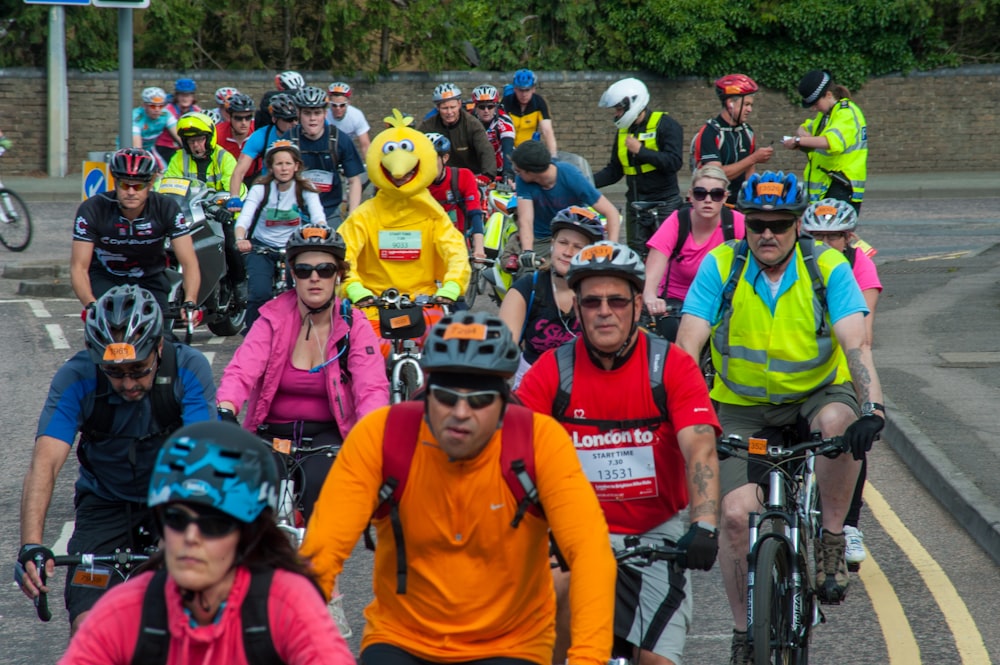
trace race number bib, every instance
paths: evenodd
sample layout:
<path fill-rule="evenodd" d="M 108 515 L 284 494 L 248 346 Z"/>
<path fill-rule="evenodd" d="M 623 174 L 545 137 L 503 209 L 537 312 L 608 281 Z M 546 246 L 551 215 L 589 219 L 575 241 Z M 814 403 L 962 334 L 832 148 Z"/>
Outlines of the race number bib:
<path fill-rule="evenodd" d="M 303 172 L 302 175 L 305 179 L 313 183 L 318 192 L 323 193 L 332 191 L 334 173 L 325 170 L 317 169 L 311 169 Z"/>
<path fill-rule="evenodd" d="M 379 258 L 383 260 L 416 260 L 420 258 L 422 245 L 422 235 L 420 231 L 391 231 L 381 230 L 378 237 Z"/>
<path fill-rule="evenodd" d="M 629 447 L 592 450 L 578 449 L 577 453 L 584 471 L 600 501 L 620 501 L 656 497 L 658 493 L 653 446 L 633 446 Z"/>

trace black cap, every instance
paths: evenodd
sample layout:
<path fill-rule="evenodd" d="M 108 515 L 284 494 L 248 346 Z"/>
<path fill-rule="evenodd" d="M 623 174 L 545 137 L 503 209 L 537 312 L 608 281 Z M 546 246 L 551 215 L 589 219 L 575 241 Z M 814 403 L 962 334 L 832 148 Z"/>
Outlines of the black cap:
<path fill-rule="evenodd" d="M 535 173 L 545 172 L 551 163 L 551 154 L 546 146 L 541 141 L 530 140 L 523 143 L 516 148 L 512 154 L 512 158 L 515 166 L 524 171 Z"/>
<path fill-rule="evenodd" d="M 798 91 L 802 98 L 802 108 L 808 108 L 815 104 L 825 93 L 832 82 L 832 76 L 828 71 L 818 70 L 812 70 L 805 75 L 798 84 Z"/>

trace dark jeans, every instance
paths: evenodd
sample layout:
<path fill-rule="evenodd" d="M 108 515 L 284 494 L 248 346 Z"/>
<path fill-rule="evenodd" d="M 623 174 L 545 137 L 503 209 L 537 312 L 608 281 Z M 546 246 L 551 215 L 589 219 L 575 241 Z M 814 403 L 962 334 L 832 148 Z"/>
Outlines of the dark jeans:
<path fill-rule="evenodd" d="M 257 252 L 258 248 L 266 248 L 268 246 L 253 242 L 253 249 L 248 253 L 244 255 L 248 284 L 248 293 L 245 326 L 248 330 L 259 316 L 259 309 L 273 297 L 273 283 L 276 266 L 281 256 L 276 249 L 266 253 Z"/>
<path fill-rule="evenodd" d="M 377 643 L 369 646 L 362 651 L 360 661 L 362 665 L 436 665 L 435 661 L 420 658 L 410 654 L 399 647 L 382 643 Z M 485 658 L 467 661 L 462 661 L 459 665 L 540 665 L 523 659 L 503 657 L 489 657 Z"/>

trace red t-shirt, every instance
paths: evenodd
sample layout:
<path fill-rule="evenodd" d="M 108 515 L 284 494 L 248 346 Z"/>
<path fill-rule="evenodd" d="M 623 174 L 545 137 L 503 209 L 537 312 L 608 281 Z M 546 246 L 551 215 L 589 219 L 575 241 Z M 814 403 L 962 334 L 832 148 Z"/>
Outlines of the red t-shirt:
<path fill-rule="evenodd" d="M 254 124 L 251 123 L 248 133 L 241 142 L 232 137 L 231 121 L 225 121 L 216 125 L 216 141 L 218 145 L 229 152 L 238 160 L 241 154 L 243 146 L 248 138 L 254 131 Z"/>
<path fill-rule="evenodd" d="M 464 168 L 445 167 L 444 177 L 440 183 L 432 183 L 428 189 L 433 198 L 441 205 L 460 231 L 465 233 L 466 229 L 465 217 L 458 203 L 459 198 L 464 201 L 465 209 L 469 211 L 480 210 L 481 206 L 478 184 L 475 176 L 471 170 Z M 457 198 L 453 184 L 453 178 L 456 171 L 458 176 L 455 184 L 457 188 Z"/>
<path fill-rule="evenodd" d="M 722 433 L 703 377 L 694 360 L 676 345 L 670 345 L 664 370 L 664 383 L 670 420 L 657 427 L 612 428 L 601 431 L 597 426 L 563 423 L 573 441 L 584 470 L 600 500 L 611 532 L 619 534 L 641 534 L 665 522 L 689 504 L 684 459 L 675 433 L 685 427 L 708 424 Z M 653 400 L 648 367 L 646 335 L 642 334 L 626 364 L 614 370 L 600 369 L 590 359 L 582 342 L 577 343 L 573 387 L 566 416 L 579 419 L 624 421 L 658 417 L 660 412 Z M 550 414 L 559 384 L 559 373 L 553 350 L 545 352 L 524 376 L 516 394 L 527 407 L 562 420 L 565 414 Z"/>

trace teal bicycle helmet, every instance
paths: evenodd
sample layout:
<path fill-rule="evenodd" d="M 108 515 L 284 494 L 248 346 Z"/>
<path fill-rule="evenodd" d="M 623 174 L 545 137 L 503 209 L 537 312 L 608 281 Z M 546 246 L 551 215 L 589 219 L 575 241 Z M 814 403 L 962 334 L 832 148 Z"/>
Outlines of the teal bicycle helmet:
<path fill-rule="evenodd" d="M 497 376 L 508 378 L 515 374 L 519 366 L 520 352 L 508 326 L 498 317 L 485 312 L 472 312 L 465 311 L 444 317 L 430 329 L 423 351 L 421 365 L 426 372 L 446 372 Z"/>
<path fill-rule="evenodd" d="M 754 173 L 743 183 L 738 196 L 737 208 L 744 213 L 753 212 L 785 212 L 800 216 L 808 204 L 806 193 L 802 185 L 793 173 L 767 171 L 761 174 Z"/>

